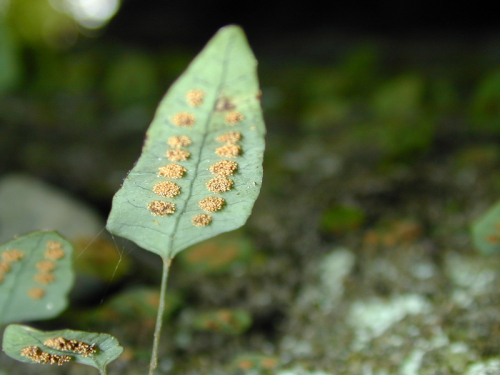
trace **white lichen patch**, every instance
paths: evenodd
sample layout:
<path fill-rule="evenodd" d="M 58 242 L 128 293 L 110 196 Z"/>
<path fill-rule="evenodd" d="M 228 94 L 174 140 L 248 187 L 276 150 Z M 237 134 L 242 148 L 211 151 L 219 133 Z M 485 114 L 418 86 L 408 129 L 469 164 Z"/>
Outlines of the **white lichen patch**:
<path fill-rule="evenodd" d="M 310 371 L 299 365 L 294 367 L 290 369 L 281 370 L 276 373 L 276 375 L 333 375 L 335 374 L 331 372 L 317 371 Z"/>
<path fill-rule="evenodd" d="M 474 300 L 479 296 L 485 295 L 494 292 L 496 286 L 497 272 L 494 268 L 496 264 L 482 258 L 474 258 L 461 255 L 453 252 L 448 252 L 444 259 L 445 271 L 455 287 L 451 292 L 451 299 L 456 305 L 466 309 L 474 308 Z"/>
<path fill-rule="evenodd" d="M 183 177 L 185 172 L 188 171 L 184 167 L 177 164 L 172 163 L 168 165 L 163 167 L 158 168 L 159 170 L 157 177 L 164 177 L 172 179 L 178 179 Z"/>
<path fill-rule="evenodd" d="M 170 147 L 175 148 L 186 147 L 192 144 L 192 142 L 190 138 L 186 136 L 182 135 L 183 136 L 173 136 L 168 139 L 167 143 Z"/>
<path fill-rule="evenodd" d="M 455 286 L 466 289 L 471 295 L 480 295 L 488 293 L 495 287 L 494 282 L 496 278 L 496 270 L 487 267 L 487 263 L 480 260 L 467 258 L 453 252 L 446 253 L 445 262 L 445 269 L 446 273 Z"/>
<path fill-rule="evenodd" d="M 464 375 L 496 375 L 500 374 L 500 359 L 490 359 L 490 360 L 478 363 L 471 364 Z"/>
<path fill-rule="evenodd" d="M 322 309 L 328 311 L 334 308 L 343 296 L 344 290 L 344 280 L 351 272 L 355 264 L 355 255 L 347 249 L 343 248 L 338 248 L 322 258 L 319 265 L 320 285 L 322 297 L 319 302 Z"/>
<path fill-rule="evenodd" d="M 169 181 L 160 181 L 155 184 L 153 188 L 153 192 L 160 196 L 170 198 L 180 194 L 180 189 L 179 185 Z"/>
<path fill-rule="evenodd" d="M 181 113 L 177 113 L 173 116 L 172 121 L 176 126 L 183 127 L 192 127 L 195 123 L 196 118 L 194 114 L 187 112 L 179 112 Z"/>
<path fill-rule="evenodd" d="M 226 145 L 216 148 L 215 152 L 218 156 L 222 157 L 231 158 L 235 158 L 239 155 L 241 151 L 241 147 L 237 145 L 230 144 L 226 144 Z"/>
<path fill-rule="evenodd" d="M 347 317 L 347 323 L 353 327 L 355 335 L 352 345 L 352 349 L 356 351 L 362 350 L 372 340 L 380 336 L 394 325 L 410 315 L 426 314 L 432 310 L 432 306 L 427 299 L 420 295 L 414 294 L 403 295 L 395 296 L 390 299 L 386 300 L 378 298 L 374 298 L 368 301 L 357 301 L 352 304 Z"/>

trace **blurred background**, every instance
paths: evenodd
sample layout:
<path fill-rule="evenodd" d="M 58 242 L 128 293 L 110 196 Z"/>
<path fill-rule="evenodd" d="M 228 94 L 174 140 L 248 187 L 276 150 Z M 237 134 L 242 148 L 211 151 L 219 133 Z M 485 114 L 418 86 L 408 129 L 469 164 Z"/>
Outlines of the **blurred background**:
<path fill-rule="evenodd" d="M 417 327 L 428 342 L 446 335 L 448 345 L 425 347 L 428 360 L 419 363 L 421 373 L 463 374 L 475 364 L 499 353 L 500 339 L 488 333 L 500 331 L 499 294 L 491 289 L 499 279 L 497 261 L 478 257 L 468 234 L 468 226 L 498 199 L 500 184 L 500 28 L 495 12 L 485 6 L 415 1 L 346 2 L 325 7 L 313 2 L 296 6 L 280 2 L 179 2 L 123 0 L 0 0 L 0 237 L 2 241 L 34 229 L 57 229 L 76 244 L 78 281 L 72 296 L 72 306 L 60 319 L 37 324 L 44 328 L 102 329 L 117 336 L 127 350 L 113 370 L 117 373 L 140 373 L 147 364 L 156 304 L 160 262 L 155 256 L 102 232 L 113 196 L 140 153 L 145 131 L 164 92 L 218 28 L 230 23 L 242 25 L 259 63 L 263 107 L 268 130 L 262 194 L 246 227 L 183 252 L 173 270 L 161 373 L 213 374 L 275 373 L 282 367 L 294 374 L 331 374 L 404 374 L 404 358 L 411 358 L 413 341 L 395 344 L 380 331 L 369 352 L 338 350 L 359 333 L 352 315 L 368 327 L 370 318 L 357 316 L 360 310 L 387 308 L 379 314 L 417 320 L 395 328 L 404 339 Z M 0 373 L 52 373 L 60 370 L 21 367 L 2 356 Z M 488 273 L 482 288 L 470 289 L 463 275 L 478 275 L 486 269 Z M 460 365 L 453 355 L 457 342 L 466 346 Z M 85 370 L 75 365 L 67 373 L 84 374 Z M 429 323 L 429 313 L 443 324 Z M 458 289 L 462 297 L 449 297 Z"/>

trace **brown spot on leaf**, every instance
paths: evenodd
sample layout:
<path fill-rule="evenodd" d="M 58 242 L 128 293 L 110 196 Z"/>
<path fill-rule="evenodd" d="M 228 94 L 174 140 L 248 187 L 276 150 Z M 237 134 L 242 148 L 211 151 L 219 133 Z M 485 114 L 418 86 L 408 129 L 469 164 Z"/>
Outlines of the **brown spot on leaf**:
<path fill-rule="evenodd" d="M 156 200 L 148 204 L 148 208 L 153 216 L 166 216 L 175 212 L 175 204 L 169 202 Z"/>
<path fill-rule="evenodd" d="M 220 176 L 228 176 L 233 175 L 234 171 L 237 169 L 238 165 L 236 162 L 227 160 L 222 160 L 210 166 L 209 170 L 214 174 Z"/>
<path fill-rule="evenodd" d="M 186 95 L 186 98 L 189 105 L 194 107 L 198 107 L 202 105 L 203 104 L 203 100 L 205 96 L 205 92 L 199 89 L 192 89 L 194 90 L 189 90 Z"/>
<path fill-rule="evenodd" d="M 180 187 L 176 184 L 172 182 L 168 181 L 163 181 L 156 183 L 153 188 L 153 190 L 156 194 L 164 197 L 168 197 L 170 198 L 180 194 Z"/>
<path fill-rule="evenodd" d="M 11 269 L 10 265 L 6 262 L 4 262 L 0 261 L 0 274 L 3 274 L 9 272 Z"/>
<path fill-rule="evenodd" d="M 195 124 L 196 118 L 194 114 L 187 112 L 180 112 L 178 113 L 177 113 L 173 116 L 172 121 L 176 126 L 185 127 L 191 127 Z"/>
<path fill-rule="evenodd" d="M 206 184 L 207 189 L 210 191 L 218 194 L 230 190 L 234 182 L 231 180 L 224 177 L 216 177 L 214 178 L 213 178 L 208 182 Z"/>
<path fill-rule="evenodd" d="M 16 249 L 11 249 L 13 250 L 9 250 L 2 253 L 2 258 L 5 262 L 9 263 L 18 261 L 23 258 L 25 254 L 21 251 Z"/>
<path fill-rule="evenodd" d="M 168 149 L 165 156 L 171 161 L 183 161 L 187 160 L 190 156 L 190 154 L 188 151 L 179 149 Z"/>
<path fill-rule="evenodd" d="M 35 346 L 29 346 L 22 349 L 20 353 L 21 355 L 26 357 L 30 359 L 34 362 L 44 364 L 54 364 L 61 365 L 70 361 L 72 357 L 65 355 L 61 356 L 49 353 L 42 351 L 39 347 Z"/>
<path fill-rule="evenodd" d="M 51 261 L 43 260 L 45 261 L 41 261 L 36 264 L 36 267 L 39 271 L 43 273 L 47 273 L 53 271 L 56 267 L 55 263 L 54 263 Z"/>
<path fill-rule="evenodd" d="M 207 197 L 199 201 L 199 207 L 205 211 L 205 212 L 210 213 L 215 212 L 221 209 L 222 209 L 223 205 L 226 201 L 222 198 L 218 197 Z"/>
<path fill-rule="evenodd" d="M 206 226 L 210 224 L 212 220 L 212 215 L 200 214 L 193 217 L 192 216 L 192 221 L 193 225 L 198 226 Z"/>
<path fill-rule="evenodd" d="M 55 278 L 52 273 L 39 273 L 41 274 L 36 274 L 34 277 L 34 281 L 41 284 L 49 284 L 53 282 L 54 282 Z"/>
<path fill-rule="evenodd" d="M 80 354 L 84 357 L 87 357 L 97 352 L 94 344 L 89 344 L 73 339 L 68 340 L 60 336 L 55 338 L 45 340 L 44 345 L 57 350 L 64 351 L 68 351 L 72 352 L 76 354 Z"/>
<path fill-rule="evenodd" d="M 41 299 L 45 294 L 45 290 L 42 288 L 31 288 L 28 292 L 28 296 L 32 299 L 37 300 Z"/>
<path fill-rule="evenodd" d="M 240 113 L 236 111 L 235 111 L 228 113 L 225 117 L 225 121 L 227 125 L 235 125 L 240 122 L 244 119 L 244 116 Z"/>
<path fill-rule="evenodd" d="M 50 248 L 45 251 L 45 258 L 51 260 L 58 260 L 64 257 L 65 254 L 63 249 L 61 248 Z"/>
<path fill-rule="evenodd" d="M 186 172 L 186 168 L 183 167 L 179 165 L 173 163 L 166 166 L 162 167 L 159 168 L 159 172 L 157 176 L 160 177 L 164 177 L 172 179 L 175 179 L 182 178 L 185 172 Z"/>
<path fill-rule="evenodd" d="M 226 97 L 220 97 L 216 102 L 214 108 L 214 110 L 218 112 L 227 111 L 231 110 L 235 108 L 235 107 L 234 103 L 233 105 L 230 99 Z"/>
<path fill-rule="evenodd" d="M 496 244 L 500 243 L 500 238 L 497 236 L 491 235 L 493 236 L 488 236 L 487 238 L 487 242 L 491 244 Z"/>
<path fill-rule="evenodd" d="M 216 141 L 222 143 L 234 144 L 240 141 L 241 139 L 241 134 L 240 132 L 236 132 L 230 131 L 232 132 L 228 132 L 224 133 L 216 138 Z"/>
<path fill-rule="evenodd" d="M 184 136 L 176 136 L 170 137 L 167 143 L 170 146 L 173 148 L 177 148 L 189 146 L 192 142 L 190 138 L 186 136 L 182 135 Z"/>
<path fill-rule="evenodd" d="M 230 144 L 226 144 L 226 145 L 216 148 L 215 152 L 218 156 L 223 157 L 232 158 L 236 158 L 239 154 L 241 150 L 241 147 L 237 145 Z"/>

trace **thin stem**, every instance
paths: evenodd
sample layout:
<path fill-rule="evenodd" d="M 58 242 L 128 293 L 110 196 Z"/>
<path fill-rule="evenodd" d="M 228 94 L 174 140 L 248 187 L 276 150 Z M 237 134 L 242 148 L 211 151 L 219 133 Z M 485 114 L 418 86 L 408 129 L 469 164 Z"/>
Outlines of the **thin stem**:
<path fill-rule="evenodd" d="M 165 297 L 167 285 L 167 281 L 172 258 L 163 258 L 163 268 L 160 293 L 160 298 L 157 317 L 155 328 L 152 355 L 149 370 L 149 375 L 153 375 L 158 363 L 158 350 L 165 307 Z"/>

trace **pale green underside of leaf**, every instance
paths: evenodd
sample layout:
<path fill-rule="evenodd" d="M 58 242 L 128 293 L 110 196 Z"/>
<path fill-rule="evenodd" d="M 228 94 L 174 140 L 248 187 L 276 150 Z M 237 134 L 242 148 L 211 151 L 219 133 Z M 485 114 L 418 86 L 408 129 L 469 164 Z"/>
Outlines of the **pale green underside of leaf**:
<path fill-rule="evenodd" d="M 121 188 L 115 195 L 107 226 L 110 232 L 132 240 L 140 246 L 163 257 L 171 257 L 188 246 L 221 233 L 235 229 L 243 225 L 250 214 L 261 187 L 265 129 L 260 104 L 260 94 L 256 70 L 256 61 L 248 45 L 243 31 L 238 26 L 228 26 L 219 31 L 172 86 L 160 103 L 152 123 L 148 129 L 142 153 L 135 167 L 130 171 Z M 175 163 L 188 169 L 183 178 L 171 180 L 180 186 L 182 193 L 172 198 L 161 198 L 152 191 L 156 182 L 169 180 L 162 177 L 157 177 L 158 169 L 171 163 L 164 155 L 169 147 L 166 143 L 171 136 L 187 135 L 193 144 L 182 148 L 192 153 L 188 160 Z M 231 178 L 235 183 L 230 191 L 217 194 L 208 191 L 205 185 L 214 176 L 209 170 L 210 166 L 223 159 L 237 161 L 238 169 Z M 226 203 L 223 209 L 210 214 L 214 218 L 209 226 L 195 227 L 191 221 L 193 216 L 205 213 L 198 206 L 198 201 L 210 195 L 224 198 Z M 238 142 L 243 152 L 234 159 L 222 158 L 214 152 L 216 148 L 223 145 L 215 140 L 220 135 L 229 131 L 241 132 L 243 138 Z M 175 203 L 176 209 L 174 214 L 166 216 L 153 216 L 147 207 L 153 200 L 162 200 Z M 191 127 L 177 127 L 172 121 L 174 114 L 188 112 L 196 115 L 196 124 Z M 194 89 L 202 90 L 205 94 L 202 105 L 198 107 L 190 106 L 186 99 L 186 93 Z M 232 111 L 237 111 L 244 116 L 244 120 L 231 127 L 225 123 L 225 116 Z M 225 102 L 232 104 L 230 110 L 222 108 Z"/>
<path fill-rule="evenodd" d="M 0 246 L 0 261 L 2 260 L 1 254 L 14 249 L 24 253 L 24 257 L 15 262 L 9 262 L 10 270 L 3 274 L 3 280 L 0 284 L 0 326 L 8 323 L 51 318 L 58 315 L 68 305 L 67 295 L 74 282 L 74 275 L 72 269 L 72 257 L 73 249 L 72 245 L 57 233 L 38 231 L 15 239 Z M 55 241 L 61 244 L 65 255 L 57 260 L 51 260 L 56 268 L 49 272 L 54 276 L 54 281 L 47 284 L 36 281 L 35 277 L 42 272 L 36 268 L 38 262 L 47 260 L 46 253 L 48 241 Z M 35 293 L 34 290 L 43 290 L 43 296 L 37 299 L 29 295 Z"/>
<path fill-rule="evenodd" d="M 475 247 L 482 253 L 487 255 L 500 251 L 500 202 L 499 201 L 473 224 L 472 229 L 473 239 Z"/>
<path fill-rule="evenodd" d="M 44 352 L 61 356 L 68 355 L 72 357 L 71 361 L 95 367 L 103 372 L 108 364 L 119 357 L 123 351 L 123 348 L 115 337 L 104 333 L 96 333 L 68 330 L 47 331 L 47 332 L 37 330 L 27 326 L 12 324 L 6 328 L 3 338 L 3 349 L 7 355 L 19 361 L 29 363 L 35 363 L 29 358 L 21 355 L 21 350 L 26 347 L 31 346 L 37 346 Z M 95 354 L 85 357 L 81 354 L 67 351 L 56 350 L 44 345 L 44 341 L 57 337 L 62 337 L 67 340 L 76 340 L 90 345 L 94 344 L 97 350 Z"/>

